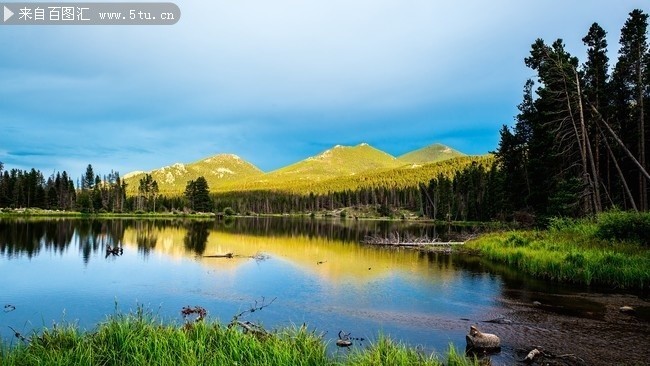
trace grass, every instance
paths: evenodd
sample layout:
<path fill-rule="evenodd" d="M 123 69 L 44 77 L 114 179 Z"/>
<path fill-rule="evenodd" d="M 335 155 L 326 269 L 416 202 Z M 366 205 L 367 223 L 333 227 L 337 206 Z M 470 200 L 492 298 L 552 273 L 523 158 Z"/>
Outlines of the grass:
<path fill-rule="evenodd" d="M 334 355 L 328 355 L 327 345 L 318 334 L 303 327 L 282 329 L 264 337 L 245 334 L 237 328 L 229 328 L 216 322 L 198 323 L 182 326 L 164 324 L 154 319 L 133 314 L 113 316 L 90 332 L 82 332 L 75 326 L 58 327 L 47 329 L 14 346 L 0 344 L 0 364 L 7 366 L 24 365 L 326 365 L 477 365 L 476 361 L 467 358 L 450 345 L 445 363 L 432 355 L 424 355 L 416 350 L 383 337 L 366 349 L 356 349 L 350 352 L 338 352 Z"/>
<path fill-rule="evenodd" d="M 174 212 L 134 212 L 114 213 L 110 212 L 94 213 L 84 213 L 77 211 L 71 211 L 49 210 L 37 208 L 19 209 L 6 209 L 0 209 L 0 218 L 17 218 L 29 217 L 52 218 L 82 218 L 86 217 L 99 218 L 175 218 L 179 217 L 188 218 L 215 218 L 215 213 L 196 213 Z"/>
<path fill-rule="evenodd" d="M 482 256 L 493 261 L 505 263 L 535 277 L 562 282 L 632 289 L 646 289 L 650 287 L 650 249 L 640 241 L 627 239 L 611 238 L 604 239 L 599 234 L 605 224 L 611 221 L 608 214 L 604 214 L 594 221 L 576 221 L 556 219 L 552 221 L 549 229 L 544 231 L 509 231 L 486 234 L 465 244 L 467 249 L 478 251 Z"/>

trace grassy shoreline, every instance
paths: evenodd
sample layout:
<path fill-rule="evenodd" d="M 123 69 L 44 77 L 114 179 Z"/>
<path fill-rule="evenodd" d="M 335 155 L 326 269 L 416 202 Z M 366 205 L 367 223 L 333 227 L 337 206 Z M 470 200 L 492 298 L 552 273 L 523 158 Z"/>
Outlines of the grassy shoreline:
<path fill-rule="evenodd" d="M 485 234 L 468 242 L 463 249 L 477 253 L 481 256 L 495 262 L 503 263 L 535 277 L 558 282 L 602 286 L 624 289 L 634 289 L 647 290 L 650 286 L 650 248 L 646 243 L 628 239 L 604 238 L 600 234 L 610 217 L 619 213 L 601 215 L 597 220 L 590 221 L 586 220 L 578 221 L 556 220 L 549 229 L 544 231 L 532 230 L 525 231 L 519 230 L 497 232 Z"/>
<path fill-rule="evenodd" d="M 148 219 L 161 219 L 178 218 L 201 219 L 215 219 L 219 217 L 226 218 L 296 218 L 326 220 L 330 220 L 353 221 L 357 220 L 368 221 L 385 221 L 404 222 L 423 223 L 439 225 L 466 226 L 478 226 L 503 227 L 504 224 L 492 222 L 456 221 L 448 222 L 424 218 L 413 215 L 405 218 L 397 217 L 359 216 L 355 218 L 351 217 L 342 217 L 326 212 L 320 212 L 313 217 L 310 212 L 300 213 L 240 215 L 225 216 L 221 214 L 213 213 L 155 212 L 147 212 L 137 213 L 133 212 L 115 213 L 85 213 L 77 211 L 66 211 L 37 209 L 31 208 L 29 209 L 0 209 L 0 218 L 84 218 L 103 219 L 124 218 L 135 219 L 139 218 Z"/>
<path fill-rule="evenodd" d="M 320 335 L 303 327 L 282 329 L 263 337 L 244 333 L 235 327 L 230 328 L 217 322 L 193 323 L 183 326 L 164 324 L 156 319 L 145 319 L 136 315 L 117 315 L 100 324 L 93 331 L 83 332 L 73 326 L 45 329 L 40 334 L 30 337 L 28 341 L 11 346 L 3 341 L 0 345 L 0 364 L 8 366 L 19 365 L 235 365 L 360 365 L 477 365 L 476 360 L 466 358 L 463 353 L 450 346 L 442 359 L 437 355 L 428 355 L 382 336 L 367 348 L 353 346 L 353 350 L 328 354 L 327 345 Z"/>

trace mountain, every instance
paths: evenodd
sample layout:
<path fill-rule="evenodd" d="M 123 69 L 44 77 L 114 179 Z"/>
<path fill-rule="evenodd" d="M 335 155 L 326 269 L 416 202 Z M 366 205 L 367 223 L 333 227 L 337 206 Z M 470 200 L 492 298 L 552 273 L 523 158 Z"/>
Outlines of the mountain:
<path fill-rule="evenodd" d="M 391 155 L 375 148 L 365 143 L 354 146 L 345 146 L 337 145 L 317 155 L 288 166 L 269 173 L 264 178 L 282 181 L 291 180 L 323 180 L 336 177 L 354 175 L 365 171 L 398 167 L 404 164 Z"/>
<path fill-rule="evenodd" d="M 398 160 L 404 163 L 413 164 L 424 164 L 436 162 L 466 155 L 443 144 L 436 143 L 428 146 L 405 154 L 398 157 Z"/>
<path fill-rule="evenodd" d="M 265 173 L 250 163 L 233 154 L 221 154 L 189 164 L 178 163 L 149 172 L 158 183 L 161 194 L 176 195 L 183 194 L 188 181 L 204 175 L 212 192 L 223 192 L 275 190 L 305 194 L 312 192 L 318 193 L 372 186 L 412 186 L 422 182 L 427 182 L 437 173 L 454 171 L 481 158 L 467 156 L 444 145 L 436 144 L 411 152 L 396 158 L 365 143 L 354 146 L 345 146 L 337 145 L 317 155 L 271 172 Z M 140 180 L 146 172 L 136 171 L 123 176 L 128 184 L 127 190 L 130 195 L 136 195 Z"/>
<path fill-rule="evenodd" d="M 216 188 L 224 184 L 244 180 L 252 179 L 262 175 L 263 173 L 259 168 L 235 155 L 231 154 L 220 154 L 189 164 L 178 163 L 148 172 L 158 182 L 159 188 L 161 194 L 176 194 L 184 192 L 186 186 L 188 181 L 196 179 L 201 176 L 205 177 L 210 188 Z M 127 183 L 127 189 L 130 194 L 136 194 L 139 184 L 139 180 L 143 177 L 146 172 L 136 171 L 125 175 L 124 178 Z"/>

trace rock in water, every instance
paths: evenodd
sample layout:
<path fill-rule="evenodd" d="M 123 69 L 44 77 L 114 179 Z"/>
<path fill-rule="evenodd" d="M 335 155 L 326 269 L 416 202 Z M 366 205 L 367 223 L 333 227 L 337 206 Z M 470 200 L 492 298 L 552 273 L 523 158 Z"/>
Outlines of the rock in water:
<path fill-rule="evenodd" d="M 467 347 L 477 349 L 495 349 L 500 347 L 500 338 L 494 334 L 484 333 L 480 332 L 477 327 L 472 325 L 469 333 L 466 337 Z"/>
<path fill-rule="evenodd" d="M 621 306 L 619 310 L 623 313 L 627 313 L 630 314 L 635 313 L 635 309 L 633 307 L 629 306 Z"/>

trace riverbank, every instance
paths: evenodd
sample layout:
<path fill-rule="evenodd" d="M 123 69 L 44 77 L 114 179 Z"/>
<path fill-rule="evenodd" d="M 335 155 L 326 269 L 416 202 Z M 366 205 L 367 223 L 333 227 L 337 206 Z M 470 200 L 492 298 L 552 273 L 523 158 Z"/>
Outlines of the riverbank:
<path fill-rule="evenodd" d="M 135 218 L 160 219 L 178 218 L 209 219 L 248 218 L 253 217 L 268 218 L 293 218 L 350 221 L 358 220 L 369 221 L 384 221 L 424 223 L 429 224 L 474 227 L 488 227 L 492 229 L 507 227 L 506 224 L 495 222 L 449 221 L 438 221 L 426 218 L 420 217 L 413 213 L 407 216 L 399 216 L 384 217 L 370 214 L 366 216 L 362 215 L 348 216 L 339 214 L 334 211 L 323 211 L 316 213 L 266 214 L 248 214 L 244 215 L 238 214 L 226 215 L 222 213 L 206 212 L 187 212 L 181 211 L 155 212 L 133 212 L 113 213 L 109 212 L 89 213 L 73 211 L 50 210 L 35 208 L 12 209 L 5 208 L 0 210 L 0 218 L 94 218 L 103 219 L 122 218 L 131 219 Z"/>
<path fill-rule="evenodd" d="M 450 346 L 445 356 L 427 355 L 382 336 L 368 347 L 353 345 L 351 351 L 342 349 L 332 355 L 328 354 L 327 345 L 319 334 L 304 327 L 282 329 L 265 336 L 245 334 L 236 327 L 229 328 L 217 322 L 193 323 L 184 326 L 168 325 L 153 319 L 145 319 L 136 315 L 112 317 L 92 331 L 84 332 L 72 326 L 48 329 L 23 341 L 14 338 L 14 347 L 3 343 L 0 347 L 0 364 L 7 366 L 20 365 L 148 365 L 349 365 L 477 365 L 477 361 L 466 358 L 463 353 Z"/>
<path fill-rule="evenodd" d="M 467 242 L 463 250 L 472 251 L 492 261 L 504 263 L 521 271 L 538 278 L 560 282 L 630 289 L 650 289 L 650 248 L 647 241 L 648 214 L 633 214 L 613 212 L 600 215 L 597 220 L 588 221 L 552 220 L 549 230 L 507 231 L 488 233 Z"/>

